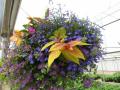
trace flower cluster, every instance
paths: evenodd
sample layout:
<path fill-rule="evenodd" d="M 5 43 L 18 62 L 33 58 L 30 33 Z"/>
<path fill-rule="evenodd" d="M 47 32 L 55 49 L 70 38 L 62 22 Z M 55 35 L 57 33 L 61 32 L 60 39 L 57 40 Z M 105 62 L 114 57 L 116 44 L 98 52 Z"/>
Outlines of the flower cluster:
<path fill-rule="evenodd" d="M 12 37 L 11 36 L 11 41 L 15 43 L 16 47 L 13 48 L 8 50 L 7 60 L 5 61 L 1 67 L 0 72 L 6 76 L 10 78 L 15 85 L 18 84 L 20 90 L 47 90 L 46 86 L 50 88 L 52 83 L 53 86 L 57 86 L 58 77 L 75 79 L 79 75 L 84 72 L 87 71 L 87 66 L 91 66 L 92 64 L 96 63 L 98 59 L 102 56 L 101 45 L 100 45 L 102 42 L 100 30 L 96 25 L 92 23 L 88 20 L 80 19 L 74 15 L 70 15 L 68 14 L 69 13 L 61 15 L 55 16 L 52 14 L 48 17 L 44 19 L 38 18 L 29 18 L 30 22 L 29 23 L 24 25 L 24 30 L 19 31 L 15 31 Z"/>

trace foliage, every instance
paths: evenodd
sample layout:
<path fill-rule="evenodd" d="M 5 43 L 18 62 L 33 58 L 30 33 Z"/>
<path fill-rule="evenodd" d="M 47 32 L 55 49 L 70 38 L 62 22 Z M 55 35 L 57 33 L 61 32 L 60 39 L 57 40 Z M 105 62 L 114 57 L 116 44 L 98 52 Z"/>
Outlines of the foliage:
<path fill-rule="evenodd" d="M 120 86 L 115 84 L 110 84 L 96 81 L 93 83 L 93 87 L 92 87 L 85 89 L 82 90 L 120 90 Z M 79 89 L 77 90 L 81 90 L 83 89 Z"/>
<path fill-rule="evenodd" d="M 48 67 L 49 69 L 51 65 L 54 61 L 54 60 L 58 58 L 61 54 L 62 52 L 62 54 L 66 60 L 70 60 L 75 63 L 78 64 L 79 64 L 79 59 L 81 59 L 85 60 L 85 58 L 82 52 L 82 51 L 79 50 L 79 48 L 77 48 L 77 45 L 81 45 L 79 46 L 85 45 L 89 45 L 89 44 L 82 42 L 78 40 L 73 40 L 69 42 L 65 43 L 64 40 L 66 36 L 66 32 L 65 28 L 61 27 L 63 28 L 60 28 L 56 31 L 54 32 L 54 36 L 51 37 L 54 37 L 54 40 L 50 42 L 49 42 L 42 47 L 41 51 L 42 51 L 48 47 L 51 46 L 49 50 L 50 52 L 48 59 Z"/>
<path fill-rule="evenodd" d="M 66 13 L 62 13 L 56 12 L 56 14 L 53 10 L 47 17 L 43 19 L 34 17 L 34 18 L 29 17 L 30 22 L 24 25 L 24 30 L 16 31 L 14 31 L 13 35 L 11 38 L 11 42 L 13 43 L 10 48 L 8 48 L 7 60 L 4 60 L 3 64 L 0 68 L 1 69 L 0 73 L 4 75 L 9 78 L 13 85 L 17 85 L 19 90 L 47 90 L 48 88 L 57 87 L 61 87 L 65 84 L 63 80 L 71 82 L 81 75 L 81 74 L 89 69 L 87 69 L 88 65 L 90 67 L 97 62 L 97 61 L 102 55 L 101 44 L 102 42 L 100 30 L 96 25 L 92 23 L 88 20 L 84 20 L 80 19 L 74 15 L 72 14 Z M 74 86 L 79 88 L 75 82 L 70 86 Z M 90 83 L 86 83 L 86 82 L 90 82 L 91 84 L 91 81 L 86 79 L 87 81 L 85 82 L 87 86 Z M 67 88 L 67 86 L 66 86 L 62 88 Z M 78 83 L 81 81 L 77 81 Z"/>
<path fill-rule="evenodd" d="M 2 72 L 0 75 L 0 83 L 6 82 L 7 83 L 9 79 L 8 80 L 8 76 L 7 78 Z M 1 58 L 0 61 L 0 67 L 2 67 L 3 63 L 3 58 Z M 0 72 L 4 69 L 0 68 Z"/>
<path fill-rule="evenodd" d="M 117 72 L 113 74 L 84 74 L 84 77 L 92 78 L 96 80 L 100 79 L 105 82 L 113 82 L 120 83 L 120 72 Z"/>
<path fill-rule="evenodd" d="M 103 78 L 101 79 L 107 82 L 115 82 L 120 83 L 120 72 L 117 72 L 111 75 L 104 75 L 100 78 Z"/>

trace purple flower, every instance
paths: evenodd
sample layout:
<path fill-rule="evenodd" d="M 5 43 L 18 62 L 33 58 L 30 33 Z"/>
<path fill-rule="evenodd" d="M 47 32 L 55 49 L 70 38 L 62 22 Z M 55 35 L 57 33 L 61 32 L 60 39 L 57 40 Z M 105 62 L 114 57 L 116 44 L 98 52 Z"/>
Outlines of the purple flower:
<path fill-rule="evenodd" d="M 33 88 L 31 87 L 27 90 L 33 90 Z"/>
<path fill-rule="evenodd" d="M 31 27 L 29 27 L 28 30 L 30 34 L 34 34 L 36 32 L 35 28 Z"/>
<path fill-rule="evenodd" d="M 45 57 L 46 59 L 45 54 L 46 53 L 40 53 L 40 58 L 39 56 L 38 61 L 43 62 L 45 62 Z"/>
<path fill-rule="evenodd" d="M 63 76 L 65 76 L 65 71 L 63 69 L 61 72 L 60 70 L 60 74 Z"/>
<path fill-rule="evenodd" d="M 17 79 L 13 82 L 15 82 L 15 84 L 19 82 L 21 80 Z"/>
<path fill-rule="evenodd" d="M 38 90 L 34 87 L 31 87 L 27 90 Z"/>
<path fill-rule="evenodd" d="M 78 72 L 83 72 L 83 69 L 80 67 L 78 67 Z"/>
<path fill-rule="evenodd" d="M 3 68 L 0 68 L 0 74 L 3 70 Z"/>
<path fill-rule="evenodd" d="M 81 40 L 83 38 L 81 36 L 77 36 L 76 39 L 77 40 Z"/>
<path fill-rule="evenodd" d="M 72 67 L 70 64 L 67 68 L 68 72 L 69 71 L 73 68 Z"/>
<path fill-rule="evenodd" d="M 38 46 L 35 50 L 39 52 L 41 51 L 39 47 Z"/>
<path fill-rule="evenodd" d="M 75 67 L 74 66 L 73 71 L 77 71 L 77 68 Z"/>
<path fill-rule="evenodd" d="M 90 52 L 88 52 L 90 51 L 84 48 L 80 48 L 81 51 L 82 49 L 82 51 L 85 55 L 86 56 L 88 57 Z"/>
<path fill-rule="evenodd" d="M 84 87 L 88 88 L 92 86 L 93 79 L 85 79 L 84 82 Z"/>
<path fill-rule="evenodd" d="M 45 67 L 45 65 L 41 63 L 41 64 L 38 65 L 38 69 L 41 69 Z"/>
<path fill-rule="evenodd" d="M 28 58 L 30 62 L 30 64 L 33 64 L 34 63 L 33 58 L 33 54 L 31 53 Z"/>
<path fill-rule="evenodd" d="M 28 83 L 30 82 L 31 78 L 31 74 L 28 74 L 24 80 L 22 82 L 22 86 L 24 86 Z"/>

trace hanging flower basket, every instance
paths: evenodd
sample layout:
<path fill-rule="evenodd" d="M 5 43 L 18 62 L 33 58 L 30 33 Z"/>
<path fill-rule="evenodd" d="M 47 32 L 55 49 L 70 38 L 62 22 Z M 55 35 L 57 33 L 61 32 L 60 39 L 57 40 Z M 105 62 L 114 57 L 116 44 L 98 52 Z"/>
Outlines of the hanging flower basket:
<path fill-rule="evenodd" d="M 54 14 L 52 14 L 52 13 L 44 19 L 34 17 L 34 18 L 29 17 L 30 22 L 28 24 L 22 25 L 24 26 L 24 30 L 16 31 L 14 31 L 13 36 L 9 39 L 13 42 L 11 46 L 8 50 L 7 60 L 5 60 L 1 67 L 0 72 L 4 75 L 10 79 L 13 85 L 18 85 L 20 90 L 51 90 L 53 90 L 48 88 L 58 87 L 63 84 L 64 84 L 64 80 L 77 78 L 81 74 L 87 71 L 87 66 L 91 66 L 96 63 L 98 59 L 102 56 L 102 53 L 100 44 L 102 43 L 100 30 L 96 25 L 92 23 L 88 20 L 82 19 L 80 19 L 74 15 L 69 13 L 63 14 L 58 12 Z"/>

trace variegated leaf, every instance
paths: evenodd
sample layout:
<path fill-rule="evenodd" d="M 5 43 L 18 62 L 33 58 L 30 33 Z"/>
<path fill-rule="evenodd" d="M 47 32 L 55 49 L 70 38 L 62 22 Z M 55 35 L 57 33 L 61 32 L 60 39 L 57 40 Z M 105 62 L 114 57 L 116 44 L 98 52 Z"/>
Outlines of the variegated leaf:
<path fill-rule="evenodd" d="M 66 31 L 64 27 L 62 27 L 60 28 L 54 32 L 54 36 L 57 38 L 63 39 L 67 37 L 66 35 Z"/>
<path fill-rule="evenodd" d="M 45 50 L 46 48 L 54 44 L 56 42 L 52 41 L 50 42 L 49 42 L 42 47 L 41 51 Z"/>
<path fill-rule="evenodd" d="M 62 51 L 63 56 L 68 60 L 69 60 L 75 63 L 79 64 L 79 59 L 70 53 L 69 53 L 66 51 Z"/>
<path fill-rule="evenodd" d="M 80 51 L 77 47 L 73 47 L 73 50 L 66 50 L 67 52 L 68 53 L 72 55 L 77 58 L 79 58 L 85 60 L 84 54 L 83 54 L 81 50 Z"/>
<path fill-rule="evenodd" d="M 50 68 L 55 59 L 56 59 L 60 56 L 61 52 L 62 51 L 56 50 L 58 51 L 54 51 L 49 54 L 48 63 L 48 68 Z"/>
<path fill-rule="evenodd" d="M 64 43 L 57 43 L 53 45 L 52 45 L 49 51 L 54 51 L 63 49 L 64 45 Z"/>
<path fill-rule="evenodd" d="M 80 46 L 85 45 L 91 45 L 89 44 L 81 41 L 75 40 L 73 41 L 71 41 L 67 44 L 70 44 L 72 47 L 78 45 L 82 45 Z"/>

